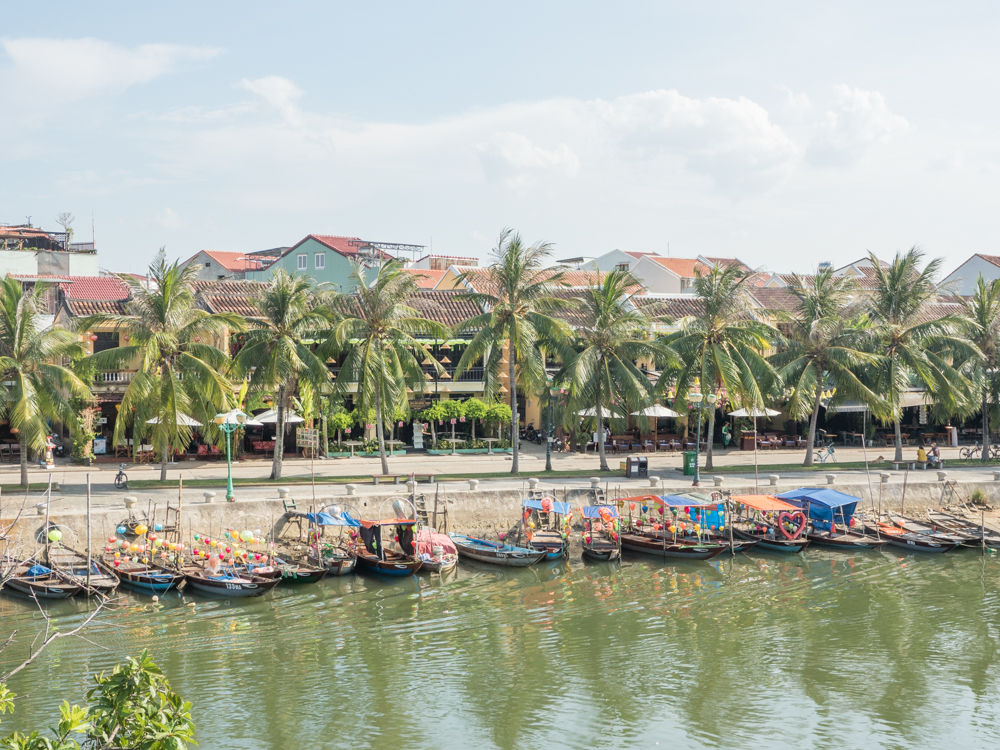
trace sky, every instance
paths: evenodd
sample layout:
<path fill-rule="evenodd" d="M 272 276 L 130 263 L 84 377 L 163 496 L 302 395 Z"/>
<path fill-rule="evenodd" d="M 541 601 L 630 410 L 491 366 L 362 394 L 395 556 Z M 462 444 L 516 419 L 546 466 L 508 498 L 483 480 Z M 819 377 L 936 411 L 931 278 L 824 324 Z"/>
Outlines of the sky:
<path fill-rule="evenodd" d="M 89 241 L 94 227 L 104 269 L 140 272 L 160 247 L 181 260 L 203 249 L 244 252 L 291 245 L 311 233 L 359 236 L 368 240 L 424 245 L 435 253 L 488 258 L 502 228 L 513 227 L 526 240 L 552 242 L 555 258 L 599 255 L 615 248 L 674 255 L 735 257 L 766 270 L 810 272 L 821 260 L 844 264 L 872 252 L 885 259 L 916 244 L 950 271 L 973 253 L 1000 254 L 997 208 L 1000 188 L 1000 7 L 989 2 L 731 2 L 278 3 L 241 1 L 231 3 L 6 3 L 0 34 L 0 221 L 56 228 L 55 215 L 72 211 L 76 240 Z"/>

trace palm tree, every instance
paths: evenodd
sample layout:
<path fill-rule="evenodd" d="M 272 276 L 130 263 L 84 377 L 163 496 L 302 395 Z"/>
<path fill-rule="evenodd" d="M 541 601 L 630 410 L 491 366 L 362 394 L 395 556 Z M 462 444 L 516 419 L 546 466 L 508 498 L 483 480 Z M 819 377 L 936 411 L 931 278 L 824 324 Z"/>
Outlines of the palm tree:
<path fill-rule="evenodd" d="M 970 346 L 962 364 L 961 369 L 978 391 L 981 410 L 984 448 L 981 459 L 985 464 L 990 458 L 989 446 L 990 402 L 992 398 L 994 410 L 998 401 L 1000 356 L 1000 278 L 987 282 L 980 275 L 973 295 L 963 300 L 963 313 L 961 321 L 961 330 L 964 338 Z"/>
<path fill-rule="evenodd" d="M 271 479 L 281 479 L 287 411 L 300 381 L 305 381 L 317 387 L 331 379 L 323 351 L 314 351 L 309 341 L 316 338 L 318 332 L 331 327 L 331 310 L 322 306 L 322 301 L 307 278 L 291 275 L 279 269 L 275 271 L 269 283 L 253 298 L 260 317 L 249 321 L 244 344 L 236 356 L 234 372 L 241 377 L 249 376 L 248 392 L 254 394 L 273 393 L 277 419 Z"/>
<path fill-rule="evenodd" d="M 824 268 L 808 281 L 796 275 L 789 289 L 797 299 L 797 308 L 791 317 L 782 350 L 770 358 L 779 371 L 780 378 L 791 391 L 787 407 L 793 419 L 802 419 L 809 415 L 808 443 L 803 466 L 812 466 L 816 429 L 825 381 L 836 388 L 838 399 L 849 398 L 860 400 L 870 405 L 881 405 L 883 400 L 865 384 L 859 375 L 866 368 L 879 364 L 879 356 L 863 350 L 865 321 L 859 318 L 860 306 L 852 303 L 857 291 L 855 283 L 847 277 L 833 275 L 832 269 Z"/>
<path fill-rule="evenodd" d="M 970 385 L 964 376 L 953 367 L 949 360 L 949 352 L 966 350 L 968 346 L 956 333 L 960 322 L 958 316 L 948 315 L 929 320 L 927 314 L 928 306 L 936 301 L 939 291 L 934 280 L 941 264 L 941 259 L 934 259 L 921 269 L 923 254 L 916 246 L 904 254 L 898 252 L 890 266 L 883 267 L 875 255 L 870 254 L 875 284 L 869 299 L 869 314 L 872 320 L 871 348 L 882 357 L 882 365 L 875 370 L 876 386 L 887 403 L 886 419 L 893 420 L 895 435 L 895 461 L 902 461 L 901 414 L 902 394 L 915 384 L 922 385 L 934 396 L 939 410 L 949 413 L 960 413 L 969 399 Z"/>
<path fill-rule="evenodd" d="M 196 265 L 181 269 L 176 262 L 168 266 L 162 248 L 149 268 L 150 288 L 126 278 L 132 287 L 132 299 L 127 305 L 127 314 L 96 314 L 81 322 L 84 328 L 111 325 L 128 343 L 94 354 L 89 359 L 96 369 L 105 370 L 133 367 L 137 370 L 123 395 L 113 439 L 116 445 L 123 439 L 128 425 L 134 425 L 133 433 L 137 444 L 148 434 L 161 458 L 161 481 L 165 479 L 171 449 L 184 449 L 190 443 L 191 427 L 186 422 L 188 417 L 207 425 L 218 411 L 228 409 L 234 394 L 225 373 L 229 355 L 207 341 L 228 336 L 231 331 L 243 329 L 243 318 L 229 314 L 211 314 L 197 307 L 194 283 L 201 266 Z"/>
<path fill-rule="evenodd" d="M 335 392 L 346 395 L 353 384 L 357 384 L 356 406 L 362 414 L 374 410 L 376 432 L 383 474 L 389 474 L 384 438 L 384 416 L 408 408 L 407 389 L 422 390 L 425 383 L 425 376 L 420 363 L 431 364 L 438 373 L 444 370 L 415 337 L 445 338 L 447 328 L 419 316 L 418 312 L 407 304 L 418 290 L 414 276 L 404 272 L 400 261 L 390 261 L 381 266 L 376 277 L 370 285 L 365 282 L 364 269 L 359 263 L 353 263 L 352 278 L 357 285 L 351 298 L 342 297 L 338 300 L 341 308 L 334 329 L 332 344 L 337 350 L 348 352 L 336 380 Z"/>
<path fill-rule="evenodd" d="M 47 328 L 43 322 L 45 285 L 37 283 L 32 291 L 23 291 L 17 279 L 6 276 L 0 281 L 0 374 L 5 383 L 3 400 L 0 404 L 0 418 L 8 420 L 12 431 L 17 434 L 20 445 L 20 480 L 22 486 L 28 487 L 28 451 L 45 452 L 49 420 L 61 421 L 76 430 L 76 417 L 66 397 L 90 397 L 90 391 L 84 382 L 71 370 L 54 363 L 65 357 L 83 356 L 85 349 L 72 333 L 63 329 Z"/>
<path fill-rule="evenodd" d="M 754 275 L 733 264 L 724 266 L 716 264 L 704 274 L 696 272 L 694 287 L 696 298 L 703 306 L 702 314 L 680 320 L 680 330 L 662 338 L 661 344 L 674 350 L 684 363 L 676 377 L 678 398 L 685 398 L 697 381 L 707 394 L 722 387 L 731 399 L 735 398 L 746 406 L 764 408 L 764 393 L 769 392 L 778 381 L 777 371 L 762 355 L 780 335 L 771 325 L 755 319 L 751 295 Z M 706 469 L 713 468 L 713 437 L 715 420 L 715 407 L 710 407 L 708 418 Z"/>
<path fill-rule="evenodd" d="M 642 358 L 650 362 L 672 360 L 673 354 L 661 345 L 648 339 L 649 321 L 644 314 L 630 307 L 629 302 L 639 288 L 637 280 L 627 271 L 616 270 L 605 275 L 603 282 L 596 274 L 591 287 L 582 294 L 582 303 L 575 315 L 580 319 L 576 326 L 577 350 L 570 355 L 558 379 L 568 381 L 573 409 L 594 406 L 597 426 L 600 469 L 605 472 L 609 469 L 606 458 L 603 420 L 605 407 L 613 403 L 619 404 L 619 417 L 650 404 L 655 392 L 646 372 L 634 363 Z"/>
<path fill-rule="evenodd" d="M 547 243 L 525 244 L 519 234 L 508 228 L 501 232 L 498 244 L 493 251 L 494 261 L 489 267 L 477 271 L 477 291 L 461 294 L 463 298 L 477 303 L 485 312 L 468 319 L 456 327 L 458 332 L 475 332 L 456 367 L 456 376 L 478 362 L 483 362 L 486 397 L 491 398 L 503 391 L 502 368 L 506 364 L 511 414 L 512 474 L 519 472 L 519 415 L 517 405 L 517 386 L 536 393 L 543 388 L 546 381 L 542 346 L 555 347 L 570 336 L 569 327 L 549 314 L 565 307 L 565 303 L 552 295 L 553 290 L 562 283 L 563 273 L 543 268 L 544 261 L 551 254 L 552 246 Z"/>

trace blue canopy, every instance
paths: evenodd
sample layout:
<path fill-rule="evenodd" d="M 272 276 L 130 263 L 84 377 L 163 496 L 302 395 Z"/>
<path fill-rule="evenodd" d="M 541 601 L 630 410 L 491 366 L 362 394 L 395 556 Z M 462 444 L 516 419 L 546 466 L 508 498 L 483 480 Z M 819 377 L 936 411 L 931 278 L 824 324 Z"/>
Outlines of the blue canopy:
<path fill-rule="evenodd" d="M 710 500 L 706 501 L 699 501 L 693 500 L 691 496 L 677 495 L 668 495 L 657 498 L 665 505 L 675 507 L 695 507 L 699 508 L 716 507 L 719 501 Z"/>
<path fill-rule="evenodd" d="M 582 508 L 583 516 L 584 518 L 595 519 L 600 519 L 600 509 L 606 509 L 610 511 L 613 518 L 619 518 L 618 510 L 614 506 L 606 505 L 600 506 L 586 506 Z"/>
<path fill-rule="evenodd" d="M 558 502 L 553 500 L 551 510 L 556 513 L 562 515 L 568 515 L 571 511 L 571 507 L 569 503 L 563 502 Z M 522 501 L 522 506 L 525 507 L 537 510 L 543 510 L 542 504 L 541 500 L 533 499 L 527 499 Z"/>
<path fill-rule="evenodd" d="M 809 506 L 809 515 L 811 519 L 828 523 L 848 524 L 855 511 L 860 498 L 830 489 L 818 488 L 802 488 L 782 493 L 776 496 L 800 507 L 805 507 L 807 502 Z"/>
<path fill-rule="evenodd" d="M 43 565 L 39 564 L 35 564 L 26 571 L 26 576 L 34 578 L 49 575 L 52 571 Z"/>
<path fill-rule="evenodd" d="M 325 512 L 304 514 L 309 521 L 320 526 L 339 526 L 360 527 L 360 522 L 354 519 L 346 511 L 342 511 L 339 518 Z"/>

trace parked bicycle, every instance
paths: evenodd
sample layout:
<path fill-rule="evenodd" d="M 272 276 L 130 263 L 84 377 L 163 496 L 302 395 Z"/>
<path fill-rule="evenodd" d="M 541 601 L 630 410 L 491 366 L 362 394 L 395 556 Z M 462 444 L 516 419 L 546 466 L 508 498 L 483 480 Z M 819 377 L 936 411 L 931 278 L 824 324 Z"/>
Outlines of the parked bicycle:
<path fill-rule="evenodd" d="M 831 442 L 823 448 L 824 450 L 819 451 L 815 456 L 820 462 L 825 464 L 828 460 L 837 461 L 835 454 L 834 442 Z"/>
<path fill-rule="evenodd" d="M 978 458 L 982 455 L 983 449 L 983 444 L 977 443 L 971 446 L 966 446 L 960 449 L 960 457 L 964 459 L 971 459 Z M 994 460 L 1000 460 L 1000 444 L 994 444 L 989 447 L 989 457 Z"/>
<path fill-rule="evenodd" d="M 119 465 L 119 470 L 115 478 L 114 482 L 116 489 L 128 489 L 128 478 L 124 471 L 127 464 L 123 463 Z"/>

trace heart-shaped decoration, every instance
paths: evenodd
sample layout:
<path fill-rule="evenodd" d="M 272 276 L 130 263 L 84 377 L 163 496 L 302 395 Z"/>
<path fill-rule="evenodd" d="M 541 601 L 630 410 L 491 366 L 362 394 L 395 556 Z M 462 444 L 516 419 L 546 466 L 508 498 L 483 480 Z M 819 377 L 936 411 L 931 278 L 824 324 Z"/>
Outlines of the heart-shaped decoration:
<path fill-rule="evenodd" d="M 799 538 L 805 529 L 807 521 L 805 514 L 801 511 L 796 511 L 792 512 L 782 511 L 778 517 L 778 527 L 782 534 L 789 540 L 794 540 Z M 790 531 L 786 528 L 786 523 L 794 528 Z"/>

